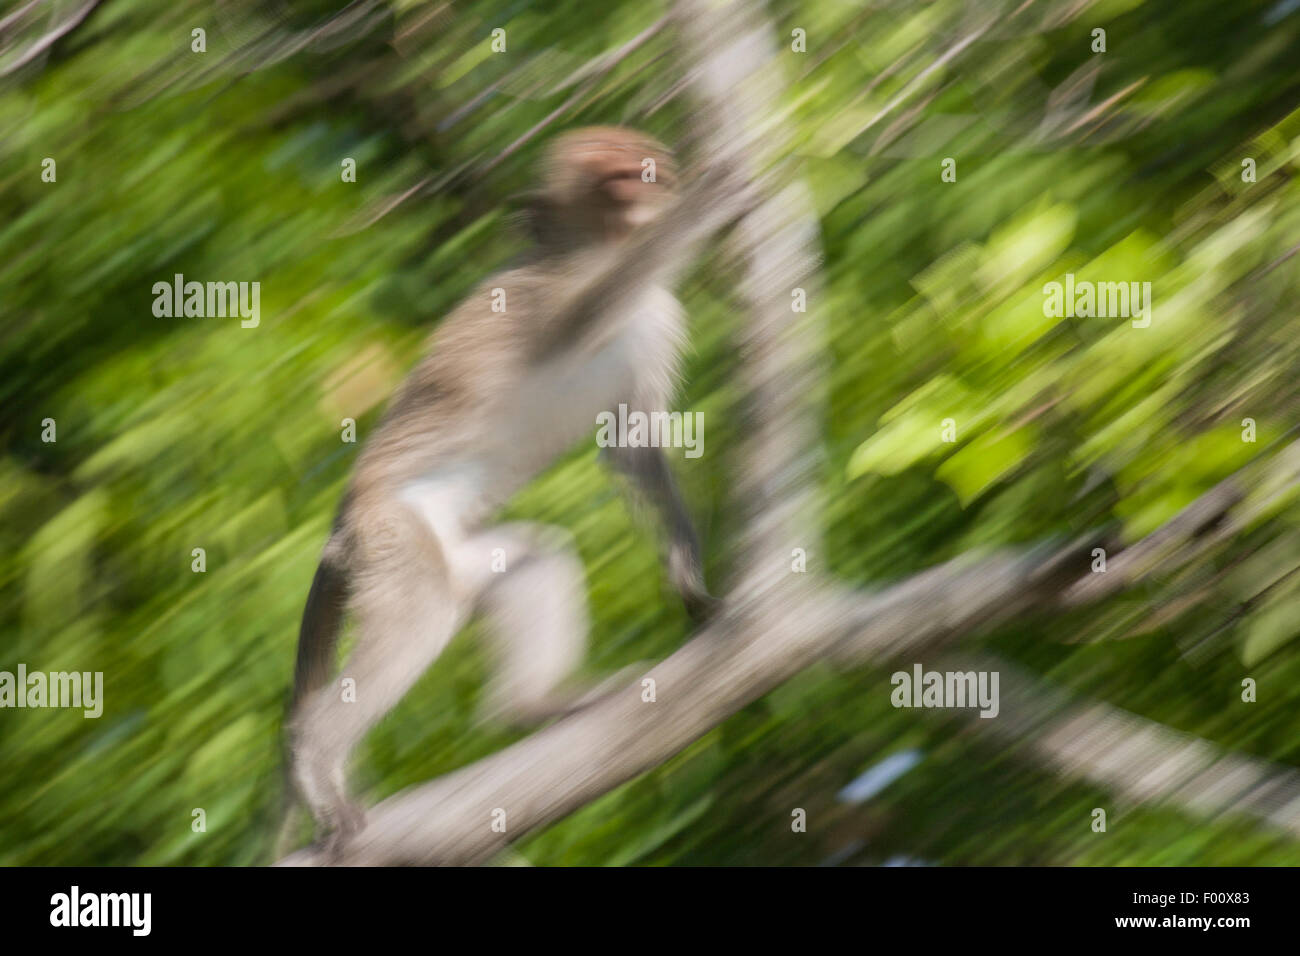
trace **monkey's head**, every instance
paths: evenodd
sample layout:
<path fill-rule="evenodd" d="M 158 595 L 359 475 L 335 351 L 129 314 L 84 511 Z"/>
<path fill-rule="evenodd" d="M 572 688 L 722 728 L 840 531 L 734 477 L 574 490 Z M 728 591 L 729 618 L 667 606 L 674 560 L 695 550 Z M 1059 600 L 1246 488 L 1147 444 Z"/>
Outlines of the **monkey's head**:
<path fill-rule="evenodd" d="M 564 133 L 551 144 L 545 156 L 542 187 L 533 207 L 538 237 L 544 244 L 558 242 L 571 246 L 620 238 L 637 227 L 654 219 L 672 198 L 674 178 L 673 158 L 665 146 L 646 134 L 620 127 L 590 127 Z"/>

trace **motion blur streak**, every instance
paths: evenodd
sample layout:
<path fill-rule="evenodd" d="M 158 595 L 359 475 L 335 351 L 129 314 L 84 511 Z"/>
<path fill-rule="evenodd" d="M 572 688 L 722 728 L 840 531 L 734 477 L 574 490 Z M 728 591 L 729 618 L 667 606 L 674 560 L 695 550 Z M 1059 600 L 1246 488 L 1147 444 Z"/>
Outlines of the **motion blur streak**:
<path fill-rule="evenodd" d="M 701 29 L 701 2 L 552 4 L 498 0 L 328 3 L 36 0 L 0 14 L 0 675 L 0 864 L 246 864 L 267 862 L 283 795 L 281 738 L 299 614 L 356 455 L 443 316 L 530 247 L 546 144 L 573 127 L 630 125 L 672 146 L 683 172 L 710 169 L 728 143 L 759 201 L 727 237 L 704 247 L 679 285 L 687 346 L 672 410 L 708 418 L 702 455 L 665 448 L 705 543 L 704 576 L 722 607 L 698 625 L 668 587 L 657 538 L 620 499 L 591 429 L 492 518 L 557 525 L 574 538 L 592 623 L 578 682 L 611 695 L 537 729 L 481 722 L 493 652 L 472 620 L 358 750 L 352 781 L 368 815 L 363 861 L 494 860 L 504 846 L 531 864 L 1300 864 L 1300 505 L 1300 318 L 1299 88 L 1300 6 L 1276 0 L 809 2 L 728 5 Z M 998 673 L 998 716 L 963 706 L 894 706 L 892 673 Z M 31 674 L 103 674 L 101 717 L 35 700 Z M 257 322 L 221 307 L 231 286 L 258 289 Z M 470 797 L 515 797 L 502 833 Z M 168 315 L 155 313 L 157 283 L 170 284 Z"/>

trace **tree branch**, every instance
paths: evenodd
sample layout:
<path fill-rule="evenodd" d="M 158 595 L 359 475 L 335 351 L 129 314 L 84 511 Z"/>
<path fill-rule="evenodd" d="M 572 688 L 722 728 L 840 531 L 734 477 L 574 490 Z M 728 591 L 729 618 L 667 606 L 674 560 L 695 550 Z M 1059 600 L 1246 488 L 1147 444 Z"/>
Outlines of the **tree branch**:
<path fill-rule="evenodd" d="M 1104 703 L 1075 700 L 1001 660 L 963 655 L 939 661 L 937 669 L 948 671 L 995 671 L 999 673 L 1001 709 L 996 720 L 975 720 L 978 730 L 1025 749 L 1064 775 L 1083 777 L 1136 804 L 1166 802 L 1209 817 L 1226 813 L 1249 816 L 1300 839 L 1300 772 L 1253 757 L 1227 752 L 1209 742 Z"/>

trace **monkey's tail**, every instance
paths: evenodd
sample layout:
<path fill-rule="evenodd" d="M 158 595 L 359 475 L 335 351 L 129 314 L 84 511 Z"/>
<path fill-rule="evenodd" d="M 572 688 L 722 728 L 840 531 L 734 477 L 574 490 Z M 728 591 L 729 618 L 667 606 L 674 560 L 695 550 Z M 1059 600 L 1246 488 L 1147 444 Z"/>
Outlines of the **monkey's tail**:
<path fill-rule="evenodd" d="M 331 542 L 327 547 L 313 579 L 301 622 L 295 667 L 292 709 L 296 711 L 307 695 L 323 686 L 329 681 L 333 668 L 346 600 L 345 578 L 335 543 Z"/>
<path fill-rule="evenodd" d="M 327 545 L 312 582 L 301 622 L 295 666 L 293 694 L 288 721 L 294 720 L 307 696 L 325 685 L 331 676 L 346 603 L 346 576 L 342 567 L 340 549 L 336 538 Z M 286 746 L 285 761 L 284 801 L 281 823 L 275 849 L 276 859 L 281 858 L 292 848 L 299 825 L 300 798 L 293 777 L 293 745 Z"/>

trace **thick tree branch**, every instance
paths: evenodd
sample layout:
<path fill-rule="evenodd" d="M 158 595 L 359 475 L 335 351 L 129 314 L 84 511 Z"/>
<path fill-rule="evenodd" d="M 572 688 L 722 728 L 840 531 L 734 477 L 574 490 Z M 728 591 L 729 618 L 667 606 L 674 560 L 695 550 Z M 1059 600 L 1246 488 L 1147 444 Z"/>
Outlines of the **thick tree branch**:
<path fill-rule="evenodd" d="M 385 800 L 370 810 L 366 827 L 335 860 L 310 847 L 282 861 L 286 865 L 470 864 L 486 861 L 526 833 L 557 820 L 622 783 L 654 768 L 733 714 L 819 659 L 896 660 L 930 651 L 1030 610 L 1058 608 L 1072 572 L 1087 574 L 1089 541 L 1058 549 L 967 556 L 918 574 L 872 595 L 811 584 L 793 572 L 758 595 L 729 595 L 727 614 L 643 677 L 653 680 L 654 701 L 645 700 L 640 680 L 504 750 L 458 771 Z M 1017 680 L 1003 693 L 1005 720 L 980 721 L 980 727 L 1018 739 L 1033 733 L 1033 749 L 1064 770 L 1115 786 L 1133 798 L 1159 797 L 1212 813 L 1233 807 L 1293 831 L 1297 825 L 1296 776 L 1250 757 L 1222 755 L 1211 745 L 1102 705 L 1061 710 L 1058 699 Z M 1129 752 L 1142 758 L 1138 765 L 1116 764 L 1111 756 L 1123 727 L 1142 730 Z M 1107 745 L 1099 748 L 1075 739 L 1084 730 Z M 1142 767 L 1164 767 L 1168 774 L 1148 773 Z M 492 827 L 504 811 L 505 831 Z"/>

